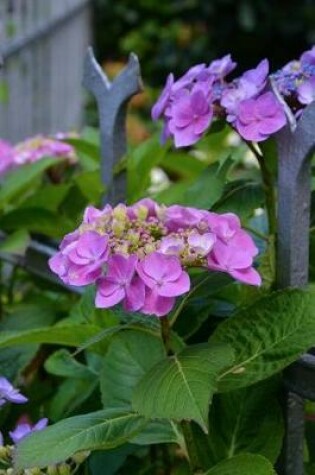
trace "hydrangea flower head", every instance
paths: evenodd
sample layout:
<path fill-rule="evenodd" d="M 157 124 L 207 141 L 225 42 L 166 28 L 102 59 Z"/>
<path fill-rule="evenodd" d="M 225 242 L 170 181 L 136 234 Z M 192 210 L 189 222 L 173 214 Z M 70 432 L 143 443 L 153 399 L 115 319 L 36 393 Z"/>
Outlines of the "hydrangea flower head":
<path fill-rule="evenodd" d="M 252 141 L 259 142 L 264 140 L 282 128 L 286 124 L 287 120 L 282 106 L 272 92 L 267 92 L 254 99 L 249 99 L 242 101 L 239 105 L 236 122 L 236 128 L 240 135 L 247 140 Z"/>
<path fill-rule="evenodd" d="M 144 314 L 152 314 L 160 317 L 166 315 L 175 306 L 176 298 L 190 291 L 189 267 L 197 267 L 229 273 L 234 279 L 256 285 L 260 282 L 253 268 L 253 258 L 257 253 L 257 249 L 251 237 L 243 230 L 237 217 L 232 214 L 219 215 L 195 208 L 173 205 L 168 208 L 149 199 L 143 199 L 131 206 L 120 204 L 113 208 L 106 206 L 102 211 L 91 207 L 85 212 L 83 221 L 79 228 L 65 237 L 60 245 L 59 252 L 49 260 L 50 267 L 68 285 L 81 285 L 96 284 L 96 307 L 107 308 L 120 304 L 128 311 L 138 311 Z M 234 262 L 232 258 L 223 257 L 230 253 L 240 253 L 241 258 Z M 223 250 L 224 256 L 220 259 L 220 244 Z"/>
<path fill-rule="evenodd" d="M 10 382 L 4 377 L 2 377 L 4 376 L 0 377 L 0 406 L 4 405 L 6 402 L 10 402 L 18 404 L 22 404 L 27 402 L 28 400 L 26 397 L 21 394 L 20 393 L 18 389 L 14 388 Z"/>

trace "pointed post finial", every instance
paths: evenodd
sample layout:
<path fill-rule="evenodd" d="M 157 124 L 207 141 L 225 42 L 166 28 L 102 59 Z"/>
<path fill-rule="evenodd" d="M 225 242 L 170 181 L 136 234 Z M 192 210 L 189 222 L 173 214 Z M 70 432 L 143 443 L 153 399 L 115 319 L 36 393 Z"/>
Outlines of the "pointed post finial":
<path fill-rule="evenodd" d="M 127 106 L 131 97 L 139 93 L 143 90 L 139 61 L 136 55 L 131 52 L 127 65 L 111 83 L 94 57 L 92 48 L 88 48 L 84 66 L 83 83 L 84 87 L 93 94 L 97 102 L 99 115 L 101 140 L 101 178 L 107 190 L 103 201 L 115 204 L 126 199 L 126 179 L 125 174 L 120 174 L 114 181 L 114 171 L 121 158 L 125 155 L 127 149 L 126 136 L 126 116 Z"/>

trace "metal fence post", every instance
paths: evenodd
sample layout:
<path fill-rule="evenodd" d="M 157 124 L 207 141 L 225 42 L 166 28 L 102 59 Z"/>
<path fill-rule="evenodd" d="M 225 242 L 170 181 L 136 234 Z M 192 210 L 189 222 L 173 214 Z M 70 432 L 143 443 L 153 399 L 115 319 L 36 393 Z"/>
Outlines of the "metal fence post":
<path fill-rule="evenodd" d="M 306 108 L 298 122 L 296 129 L 292 131 L 288 125 L 277 134 L 277 143 L 279 155 L 278 176 L 278 215 L 277 280 L 278 288 L 294 287 L 303 288 L 308 282 L 309 260 L 309 242 L 311 165 L 310 160 L 311 155 L 315 148 L 315 101 Z M 284 405 L 286 428 L 286 433 L 279 471 L 280 475 L 303 475 L 304 411 L 304 396 L 311 399 L 315 396 L 313 390 L 315 371 L 312 376 L 301 385 L 302 374 L 305 378 L 305 367 L 315 366 L 315 359 L 311 354 L 307 354 L 285 372 L 286 400 Z"/>
<path fill-rule="evenodd" d="M 104 201 L 114 204 L 120 201 L 124 201 L 126 196 L 126 173 L 121 173 L 114 179 L 115 166 L 117 166 L 120 160 L 125 154 L 127 149 L 126 136 L 126 113 L 128 103 L 131 97 L 142 91 L 142 82 L 139 63 L 137 56 L 131 52 L 127 65 L 111 84 L 110 82 L 93 55 L 93 51 L 89 47 L 85 61 L 83 85 L 95 96 L 98 106 L 100 124 L 101 142 L 101 156 L 102 160 L 101 167 L 102 181 L 106 187 Z"/>

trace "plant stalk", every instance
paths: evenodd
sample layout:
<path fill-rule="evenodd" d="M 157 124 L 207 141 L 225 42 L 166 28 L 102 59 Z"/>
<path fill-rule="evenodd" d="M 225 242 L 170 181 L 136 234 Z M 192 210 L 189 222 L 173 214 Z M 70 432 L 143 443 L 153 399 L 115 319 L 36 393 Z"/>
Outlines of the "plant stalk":
<path fill-rule="evenodd" d="M 263 184 L 263 188 L 265 196 L 266 211 L 267 213 L 269 230 L 269 234 L 276 237 L 277 227 L 276 197 L 273 177 L 271 173 L 266 164 L 265 159 L 254 146 L 251 142 L 246 142 L 248 146 L 255 156 L 258 162 L 260 167 Z"/>

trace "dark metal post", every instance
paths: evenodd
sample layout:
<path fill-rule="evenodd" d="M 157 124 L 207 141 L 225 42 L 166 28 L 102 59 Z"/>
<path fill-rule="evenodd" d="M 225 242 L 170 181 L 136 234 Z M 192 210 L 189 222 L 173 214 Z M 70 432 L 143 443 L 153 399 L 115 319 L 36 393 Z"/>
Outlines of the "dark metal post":
<path fill-rule="evenodd" d="M 131 97 L 142 91 L 142 83 L 138 58 L 135 54 L 131 54 L 127 65 L 111 84 L 110 82 L 93 55 L 93 50 L 89 48 L 86 56 L 84 72 L 83 85 L 95 96 L 98 106 L 100 124 L 101 140 L 101 152 L 102 158 L 101 171 L 103 183 L 106 187 L 106 194 L 103 201 L 115 204 L 120 201 L 124 201 L 126 196 L 126 178 L 125 173 L 113 180 L 113 176 L 115 167 L 126 152 L 126 112 L 128 103 Z"/>
<path fill-rule="evenodd" d="M 306 108 L 298 122 L 294 132 L 288 125 L 277 134 L 277 142 L 279 155 L 278 178 L 278 211 L 277 280 L 278 288 L 295 287 L 303 287 L 308 283 L 309 261 L 309 242 L 311 166 L 310 157 L 315 148 L 315 101 Z M 297 381 L 301 379 L 299 375 L 305 365 L 305 359 L 314 358 L 310 355 L 305 355 L 288 370 L 285 375 L 286 384 L 285 411 L 286 433 L 279 471 L 280 475 L 303 475 L 304 411 L 304 403 L 303 398 L 308 392 L 299 393 Z"/>

